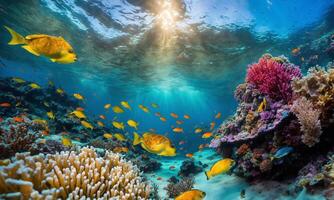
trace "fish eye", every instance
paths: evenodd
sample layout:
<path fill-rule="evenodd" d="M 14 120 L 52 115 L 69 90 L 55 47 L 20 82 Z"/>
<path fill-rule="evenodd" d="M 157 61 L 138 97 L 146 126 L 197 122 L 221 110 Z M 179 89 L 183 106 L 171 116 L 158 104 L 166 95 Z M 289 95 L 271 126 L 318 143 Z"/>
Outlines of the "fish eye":
<path fill-rule="evenodd" d="M 67 53 L 73 53 L 75 52 L 71 49 L 67 51 L 69 52 Z"/>

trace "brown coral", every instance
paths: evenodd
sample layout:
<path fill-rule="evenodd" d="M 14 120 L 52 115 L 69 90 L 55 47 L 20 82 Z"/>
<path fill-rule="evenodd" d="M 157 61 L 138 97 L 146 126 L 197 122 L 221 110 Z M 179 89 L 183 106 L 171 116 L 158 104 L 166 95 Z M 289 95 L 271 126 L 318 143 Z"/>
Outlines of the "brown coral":
<path fill-rule="evenodd" d="M 246 144 L 242 144 L 237 150 L 237 152 L 236 150 L 237 155 L 241 156 L 245 154 L 249 151 L 249 146 Z"/>
<path fill-rule="evenodd" d="M 16 154 L 16 158 L 8 165 L 0 168 L 0 198 L 27 199 L 56 199 L 60 198 L 65 199 L 84 199 L 88 198 L 93 199 L 99 198 L 108 199 L 112 198 L 121 199 L 147 199 L 149 195 L 149 187 L 141 178 L 137 169 L 130 163 L 125 161 L 117 154 L 111 152 L 107 152 L 104 157 L 98 157 L 94 149 L 88 148 L 82 148 L 79 153 L 73 152 L 63 152 L 59 154 L 40 154 L 35 156 L 31 156 L 27 153 Z"/>
<path fill-rule="evenodd" d="M 259 167 L 260 167 L 261 172 L 266 172 L 271 170 L 272 168 L 272 163 L 270 159 L 265 159 L 267 160 L 264 160 L 261 162 Z"/>

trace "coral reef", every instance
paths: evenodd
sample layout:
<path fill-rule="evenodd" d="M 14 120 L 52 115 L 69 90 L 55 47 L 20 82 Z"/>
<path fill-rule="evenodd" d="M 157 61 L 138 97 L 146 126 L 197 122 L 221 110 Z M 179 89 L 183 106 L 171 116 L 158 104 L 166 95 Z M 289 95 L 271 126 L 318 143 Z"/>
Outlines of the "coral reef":
<path fill-rule="evenodd" d="M 165 189 L 169 198 L 174 198 L 184 192 L 192 189 L 194 184 L 194 178 L 192 177 L 184 177 L 180 180 L 175 177 L 171 177 L 168 181 L 169 183 Z"/>
<path fill-rule="evenodd" d="M 106 198 L 129 199 L 147 199 L 149 195 L 150 191 L 148 184 L 143 181 L 137 169 L 129 162 L 124 161 L 119 155 L 111 152 L 107 152 L 104 157 L 98 157 L 94 149 L 88 148 L 82 148 L 79 153 L 73 152 L 62 152 L 59 154 L 52 154 L 31 156 L 27 153 L 16 154 L 16 157 L 5 166 L 1 166 L 0 183 L 0 198 L 38 199 L 53 198 L 71 199 L 92 198 Z"/>
<path fill-rule="evenodd" d="M 193 176 L 203 171 L 203 167 L 199 164 L 198 165 L 196 164 L 194 159 L 188 159 L 184 161 L 183 161 L 179 171 L 178 174 L 178 175 L 182 177 L 186 177 Z"/>

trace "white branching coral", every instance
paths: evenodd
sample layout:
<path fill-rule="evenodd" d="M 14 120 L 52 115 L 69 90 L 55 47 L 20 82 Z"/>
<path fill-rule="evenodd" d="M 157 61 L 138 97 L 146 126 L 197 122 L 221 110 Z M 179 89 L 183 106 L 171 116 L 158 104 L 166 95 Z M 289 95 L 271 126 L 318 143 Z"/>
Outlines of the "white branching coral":
<path fill-rule="evenodd" d="M 293 103 L 291 110 L 297 117 L 301 126 L 301 130 L 303 133 L 302 138 L 302 142 L 308 146 L 311 147 L 320 141 L 319 140 L 319 139 L 322 132 L 321 128 L 320 117 L 321 112 L 318 109 L 314 108 L 313 103 L 305 98 L 306 97 L 303 97 L 296 99 Z"/>
<path fill-rule="evenodd" d="M 3 166 L 0 167 L 0 199 L 60 199 L 124 199 L 128 200 L 141 199 L 148 199 L 150 189 L 148 184 L 141 179 L 138 169 L 129 162 L 122 159 L 120 155 L 107 151 L 104 157 L 99 157 L 96 153 L 93 148 L 84 148 L 77 152 L 62 152 L 58 154 L 40 154 L 35 156 L 31 156 L 27 153 L 16 154 L 16 157 Z"/>

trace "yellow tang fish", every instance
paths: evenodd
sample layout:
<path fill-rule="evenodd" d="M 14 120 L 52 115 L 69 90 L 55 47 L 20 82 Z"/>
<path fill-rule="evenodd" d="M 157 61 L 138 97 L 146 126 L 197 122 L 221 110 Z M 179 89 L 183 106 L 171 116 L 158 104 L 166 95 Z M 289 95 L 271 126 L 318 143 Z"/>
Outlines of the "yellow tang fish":
<path fill-rule="evenodd" d="M 210 169 L 209 171 L 205 172 L 205 174 L 207 178 L 207 180 L 211 179 L 213 177 L 222 173 L 226 173 L 227 172 L 231 169 L 235 162 L 235 161 L 229 158 L 225 158 L 225 159 L 220 160 L 215 163 Z"/>
<path fill-rule="evenodd" d="M 121 101 L 121 104 L 123 107 L 128 109 L 131 110 L 131 107 L 128 102 L 124 101 Z"/>
<path fill-rule="evenodd" d="M 13 81 L 17 83 L 25 83 L 26 81 L 20 78 L 12 78 Z"/>
<path fill-rule="evenodd" d="M 140 104 L 139 107 L 140 109 L 147 113 L 149 112 L 149 109 L 146 107 Z"/>
<path fill-rule="evenodd" d="M 122 141 L 126 141 L 126 140 L 125 136 L 119 133 L 115 133 L 114 136 L 117 140 Z"/>
<path fill-rule="evenodd" d="M 84 121 L 81 121 L 82 126 L 83 126 L 88 129 L 91 129 L 92 131 L 93 127 L 89 122 L 82 120 Z"/>
<path fill-rule="evenodd" d="M 174 118 L 178 118 L 178 115 L 172 112 L 172 113 L 169 114 Z"/>
<path fill-rule="evenodd" d="M 141 144 L 141 147 L 147 151 L 151 153 L 163 156 L 174 156 L 176 155 L 176 151 L 175 147 L 171 143 L 170 139 L 162 135 L 146 132 L 144 133 L 142 137 L 140 137 L 135 131 L 134 134 L 134 138 L 133 145 L 136 145 Z"/>
<path fill-rule="evenodd" d="M 105 109 L 109 109 L 111 106 L 111 104 L 105 104 L 104 107 Z"/>
<path fill-rule="evenodd" d="M 184 117 L 186 119 L 190 119 L 191 117 L 189 115 L 185 114 Z"/>
<path fill-rule="evenodd" d="M 81 119 L 85 119 L 86 117 L 86 116 L 82 111 L 76 110 L 70 113 L 71 114 L 72 114 L 76 116 L 77 118 Z"/>
<path fill-rule="evenodd" d="M 38 84 L 34 83 L 29 84 L 30 87 L 34 89 L 40 89 L 41 88 Z"/>
<path fill-rule="evenodd" d="M 212 133 L 211 132 L 207 132 L 203 134 L 202 137 L 203 138 L 208 138 L 212 136 Z"/>
<path fill-rule="evenodd" d="M 200 128 L 196 128 L 195 131 L 195 133 L 201 133 L 203 130 Z"/>
<path fill-rule="evenodd" d="M 69 43 L 61 37 L 51 36 L 44 34 L 38 34 L 28 35 L 24 37 L 17 33 L 9 27 L 6 26 L 4 27 L 8 30 L 12 37 L 11 41 L 7 44 L 12 45 L 16 45 L 23 44 L 22 48 L 35 55 L 38 56 L 42 55 L 48 57 L 53 62 L 65 64 L 72 63 L 76 61 L 77 57 L 73 50 L 73 49 Z"/>
<path fill-rule="evenodd" d="M 135 128 L 137 131 L 138 129 L 138 127 L 139 123 L 133 120 L 128 120 L 127 123 L 129 126 Z"/>
<path fill-rule="evenodd" d="M 159 108 L 159 107 L 156 103 L 152 103 L 151 106 L 154 108 Z"/>
<path fill-rule="evenodd" d="M 108 133 L 106 133 L 102 136 L 107 139 L 111 139 L 113 137 L 112 134 Z"/>
<path fill-rule="evenodd" d="M 183 128 L 179 127 L 175 127 L 177 128 L 173 128 L 173 131 L 178 133 L 183 132 Z"/>
<path fill-rule="evenodd" d="M 200 190 L 195 189 L 191 189 L 191 190 L 181 193 L 180 195 L 175 198 L 175 200 L 201 200 L 205 198 L 206 194 L 206 193 Z"/>
<path fill-rule="evenodd" d="M 71 147 L 72 146 L 72 142 L 70 138 L 64 137 L 62 137 L 62 144 L 66 147 Z"/>
<path fill-rule="evenodd" d="M 112 124 L 115 128 L 124 130 L 124 124 L 121 122 L 113 121 Z"/>
<path fill-rule="evenodd" d="M 267 103 L 266 98 L 263 98 L 263 100 L 260 104 L 257 110 L 257 112 L 263 112 L 266 108 Z"/>
<path fill-rule="evenodd" d="M 97 123 L 100 127 L 104 127 L 104 123 L 100 121 L 97 122 Z"/>
<path fill-rule="evenodd" d="M 215 116 L 216 119 L 219 119 L 221 116 L 221 112 L 218 112 Z"/>
<path fill-rule="evenodd" d="M 47 116 L 51 119 L 54 120 L 55 118 L 55 116 L 53 112 L 52 111 L 48 111 L 50 112 L 47 112 Z"/>
<path fill-rule="evenodd" d="M 77 93 L 74 93 L 73 95 L 76 99 L 80 100 L 84 100 L 84 98 L 81 94 Z"/>
<path fill-rule="evenodd" d="M 122 152 L 126 153 L 130 150 L 126 147 L 115 147 L 112 151 L 116 153 L 122 153 Z"/>
<path fill-rule="evenodd" d="M 56 88 L 56 93 L 60 95 L 63 95 L 65 93 L 63 89 L 58 88 L 57 90 Z"/>
<path fill-rule="evenodd" d="M 118 113 L 122 113 L 125 111 L 119 106 L 115 106 L 113 107 L 112 108 L 113 112 Z"/>

